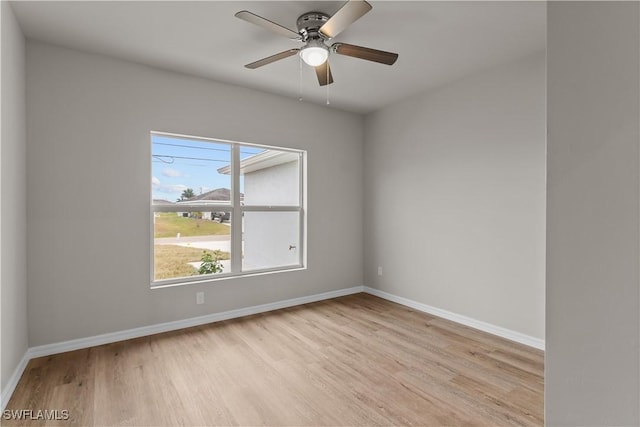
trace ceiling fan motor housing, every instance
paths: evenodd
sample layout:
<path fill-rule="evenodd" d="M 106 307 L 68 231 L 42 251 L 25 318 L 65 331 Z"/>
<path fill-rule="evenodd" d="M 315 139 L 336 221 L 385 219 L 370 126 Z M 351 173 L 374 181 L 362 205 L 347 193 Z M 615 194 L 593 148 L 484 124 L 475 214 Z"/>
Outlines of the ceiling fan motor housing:
<path fill-rule="evenodd" d="M 309 12 L 300 16 L 297 20 L 297 27 L 302 37 L 302 41 L 305 42 L 308 40 L 321 38 L 322 40 L 328 39 L 318 30 L 330 19 L 329 15 L 319 12 Z"/>

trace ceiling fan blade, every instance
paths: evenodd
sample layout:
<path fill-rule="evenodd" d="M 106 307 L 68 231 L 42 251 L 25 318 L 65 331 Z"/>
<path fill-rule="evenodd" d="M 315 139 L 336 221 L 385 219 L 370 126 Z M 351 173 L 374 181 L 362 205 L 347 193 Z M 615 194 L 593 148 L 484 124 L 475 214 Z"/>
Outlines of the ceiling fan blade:
<path fill-rule="evenodd" d="M 344 55 L 389 65 L 393 65 L 398 58 L 398 54 L 364 47 L 343 43 L 334 43 L 331 47 L 334 52 L 338 54 Z"/>
<path fill-rule="evenodd" d="M 245 10 L 235 13 L 235 17 L 256 25 L 260 26 L 270 31 L 288 38 L 293 39 L 301 39 L 300 34 L 296 32 L 269 20 Z"/>
<path fill-rule="evenodd" d="M 320 65 L 315 67 L 316 72 L 317 76 L 320 86 L 325 86 L 333 83 L 333 79 L 330 67 L 328 60 Z"/>
<path fill-rule="evenodd" d="M 274 62 L 294 55 L 298 53 L 300 49 L 290 49 L 276 54 L 259 60 L 249 64 L 245 65 L 245 67 L 251 69 L 255 69 L 260 67 Z"/>
<path fill-rule="evenodd" d="M 319 31 L 328 38 L 334 38 L 354 22 L 360 18 L 373 8 L 369 3 L 363 0 L 349 0 L 325 23 L 320 27 Z"/>

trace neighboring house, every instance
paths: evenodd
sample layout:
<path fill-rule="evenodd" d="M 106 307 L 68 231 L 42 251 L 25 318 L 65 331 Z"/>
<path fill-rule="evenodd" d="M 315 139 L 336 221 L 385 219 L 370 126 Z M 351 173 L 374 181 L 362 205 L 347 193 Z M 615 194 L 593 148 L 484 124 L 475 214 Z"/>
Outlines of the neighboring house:
<path fill-rule="evenodd" d="M 188 199 L 176 202 L 177 205 L 186 204 L 200 206 L 202 207 L 201 218 L 210 220 L 219 219 L 221 222 L 230 220 L 230 216 L 228 212 L 217 211 L 215 208 L 218 206 L 228 206 L 231 198 L 231 193 L 229 189 L 225 188 L 220 188 L 207 192 L 206 192 Z M 178 216 L 188 217 L 192 212 L 178 212 Z"/>
<path fill-rule="evenodd" d="M 298 212 L 245 212 L 243 219 L 243 270 L 269 268 L 299 264 L 299 257 L 297 247 L 299 243 L 299 225 Z M 240 173 L 244 180 L 244 206 L 298 206 L 300 197 L 299 186 L 299 153 L 271 150 L 266 150 L 240 161 Z M 232 169 L 228 166 L 218 169 L 219 173 L 230 174 Z"/>

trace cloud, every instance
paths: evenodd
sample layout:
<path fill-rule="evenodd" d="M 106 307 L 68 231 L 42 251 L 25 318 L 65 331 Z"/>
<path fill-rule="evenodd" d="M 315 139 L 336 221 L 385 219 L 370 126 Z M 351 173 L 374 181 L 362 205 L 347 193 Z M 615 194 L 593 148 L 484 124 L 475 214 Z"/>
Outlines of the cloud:
<path fill-rule="evenodd" d="M 184 176 L 185 175 L 181 172 L 177 170 L 169 168 L 165 168 L 164 170 L 163 168 L 162 174 L 167 177 L 173 178 L 180 177 Z"/>
<path fill-rule="evenodd" d="M 159 192 L 168 193 L 180 193 L 189 188 L 185 185 L 179 184 L 165 185 L 167 184 L 161 185 L 163 184 L 159 185 L 157 189 Z"/>
<path fill-rule="evenodd" d="M 180 193 L 189 188 L 185 185 L 181 184 L 163 184 L 157 177 L 153 176 L 152 179 L 152 186 L 153 190 L 163 193 Z"/>

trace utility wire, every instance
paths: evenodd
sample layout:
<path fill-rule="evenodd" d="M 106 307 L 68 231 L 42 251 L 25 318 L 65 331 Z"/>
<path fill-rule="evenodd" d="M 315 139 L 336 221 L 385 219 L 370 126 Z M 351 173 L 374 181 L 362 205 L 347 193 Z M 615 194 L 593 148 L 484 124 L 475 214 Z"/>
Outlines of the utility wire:
<path fill-rule="evenodd" d="M 215 151 L 219 151 L 226 152 L 230 153 L 230 149 L 213 148 L 205 147 L 198 147 L 186 145 L 168 143 L 158 142 L 154 142 L 152 143 L 156 145 L 171 146 L 183 148 L 194 149 L 206 150 Z"/>
<path fill-rule="evenodd" d="M 180 163 L 181 166 L 190 166 L 194 167 L 207 168 L 212 166 L 202 164 L 188 163 Z M 158 161 L 155 160 L 151 163 L 173 164 L 173 162 L 171 163 L 167 163 L 166 161 L 156 160 Z"/>
<path fill-rule="evenodd" d="M 230 163 L 229 160 L 211 159 L 204 158 L 188 157 L 183 156 L 163 155 L 153 155 L 153 157 L 163 162 L 168 163 L 172 163 L 176 159 L 194 160 L 205 161 L 213 162 L 226 163 Z M 167 158 L 172 159 L 172 161 L 171 162 L 165 161 L 164 162 L 163 158 Z"/>
<path fill-rule="evenodd" d="M 153 144 L 165 146 L 170 146 L 191 149 L 196 149 L 214 151 L 219 151 L 223 152 L 230 153 L 230 149 L 211 148 L 207 147 L 198 147 L 186 145 L 175 144 L 159 142 L 153 142 Z M 256 154 L 260 152 L 265 151 L 265 149 L 254 149 L 257 151 L 249 151 L 240 149 L 240 152 L 246 154 Z"/>
<path fill-rule="evenodd" d="M 163 156 L 153 155 L 152 157 L 156 158 L 158 161 L 167 164 L 173 164 L 175 160 L 176 159 L 171 159 L 171 161 L 167 161 L 162 159 L 161 157 L 165 157 Z"/>

